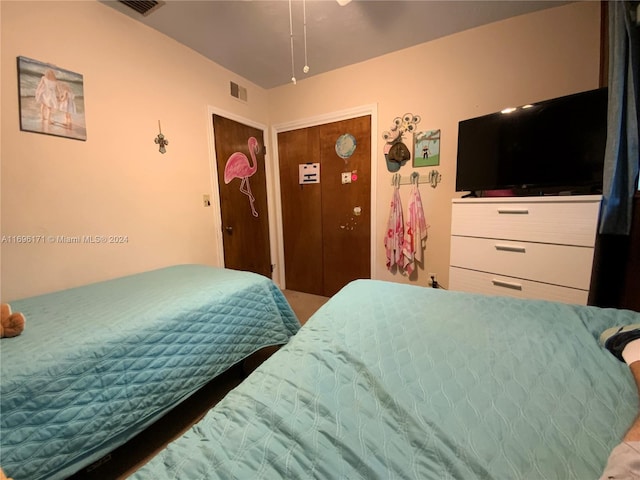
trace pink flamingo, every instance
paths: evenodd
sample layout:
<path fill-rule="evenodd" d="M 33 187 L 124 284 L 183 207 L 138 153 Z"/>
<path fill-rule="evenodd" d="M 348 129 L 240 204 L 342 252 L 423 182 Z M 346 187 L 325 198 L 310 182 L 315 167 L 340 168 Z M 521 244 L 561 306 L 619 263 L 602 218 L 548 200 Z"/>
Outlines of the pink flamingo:
<path fill-rule="evenodd" d="M 225 166 L 224 177 L 225 184 L 229 184 L 234 178 L 241 178 L 240 191 L 249 197 L 252 213 L 254 217 L 258 217 L 258 213 L 254 206 L 255 198 L 252 194 L 249 181 L 249 177 L 256 173 L 257 167 L 256 155 L 258 152 L 258 140 L 251 136 L 248 140 L 249 151 L 252 159 L 252 165 L 250 165 L 248 158 L 243 152 L 234 152 L 228 159 Z"/>

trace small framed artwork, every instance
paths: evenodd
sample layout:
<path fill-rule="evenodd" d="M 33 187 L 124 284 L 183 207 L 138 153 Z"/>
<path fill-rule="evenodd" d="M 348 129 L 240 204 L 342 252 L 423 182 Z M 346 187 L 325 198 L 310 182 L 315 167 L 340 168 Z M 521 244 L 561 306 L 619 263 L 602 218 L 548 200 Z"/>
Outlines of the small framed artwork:
<path fill-rule="evenodd" d="M 86 132 L 84 99 L 83 75 L 66 70 L 59 67 L 24 57 L 17 57 L 19 96 L 20 130 L 64 137 L 84 141 L 87 137 Z"/>
<path fill-rule="evenodd" d="M 439 155 L 440 143 L 440 129 L 415 133 L 415 145 L 413 163 L 414 168 L 418 167 L 435 166 L 439 165 L 440 161 Z"/>

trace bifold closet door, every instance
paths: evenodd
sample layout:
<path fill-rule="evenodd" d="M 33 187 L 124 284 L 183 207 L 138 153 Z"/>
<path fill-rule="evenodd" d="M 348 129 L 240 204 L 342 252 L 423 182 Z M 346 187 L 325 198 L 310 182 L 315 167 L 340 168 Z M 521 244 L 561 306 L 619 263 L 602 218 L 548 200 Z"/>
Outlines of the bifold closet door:
<path fill-rule="evenodd" d="M 301 185 L 299 181 L 299 164 L 320 163 L 319 132 L 318 128 L 306 128 L 278 134 L 278 150 L 280 177 L 286 288 L 292 290 L 324 296 L 323 283 L 322 235 L 322 224 L 320 220 L 322 215 L 321 183 L 312 183 Z"/>
<path fill-rule="evenodd" d="M 278 134 L 278 146 L 282 207 L 286 286 L 289 289 L 326 296 L 331 296 L 350 281 L 360 278 L 370 278 L 371 172 L 371 148 L 370 143 L 371 116 L 366 116 L 282 133 Z M 300 165 L 315 163 L 320 165 L 319 183 L 300 184 L 299 175 Z M 335 145 L 337 141 L 346 135 L 348 140 L 355 142 L 355 149 L 347 155 Z M 344 183 L 343 175 L 348 175 L 349 182 Z"/>

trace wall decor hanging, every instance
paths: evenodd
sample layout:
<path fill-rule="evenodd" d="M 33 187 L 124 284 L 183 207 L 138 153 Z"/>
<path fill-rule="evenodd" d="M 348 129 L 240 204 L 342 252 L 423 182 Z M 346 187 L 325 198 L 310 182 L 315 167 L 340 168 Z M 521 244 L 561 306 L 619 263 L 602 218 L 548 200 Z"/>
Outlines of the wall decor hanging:
<path fill-rule="evenodd" d="M 413 168 L 429 166 L 436 166 L 440 164 L 440 129 L 415 133 L 415 141 L 413 165 Z"/>
<path fill-rule="evenodd" d="M 87 136 L 86 131 L 84 102 L 83 79 L 82 75 L 50 64 L 24 57 L 17 57 L 17 61 L 19 96 L 20 130 L 86 141 Z"/>
<path fill-rule="evenodd" d="M 237 178 L 241 179 L 240 190 L 242 193 L 248 196 L 253 217 L 260 216 L 254 206 L 255 198 L 251 191 L 249 177 L 253 176 L 257 170 L 257 164 L 256 155 L 259 151 L 258 140 L 254 137 L 250 137 L 247 142 L 249 151 L 252 161 L 250 164 L 248 157 L 242 152 L 235 152 L 229 156 L 225 165 L 224 176 L 225 184 L 229 184 L 233 179 Z"/>
<path fill-rule="evenodd" d="M 404 133 L 412 133 L 417 129 L 416 125 L 420 122 L 421 117 L 410 113 L 406 113 L 401 117 L 394 118 L 393 124 L 388 131 L 383 132 L 382 137 L 387 143 L 384 148 L 384 153 L 388 171 L 391 172 L 397 172 L 411 157 L 410 151 L 403 142 Z"/>
<path fill-rule="evenodd" d="M 299 164 L 299 184 L 320 183 L 320 163 L 307 163 L 305 164 Z"/>
<path fill-rule="evenodd" d="M 356 140 L 354 136 L 348 133 L 347 133 L 340 136 L 337 140 L 335 145 L 335 149 L 337 154 L 340 158 L 344 159 L 346 164 L 348 159 L 352 156 L 356 148 L 357 144 Z"/>
<path fill-rule="evenodd" d="M 169 144 L 168 139 L 165 138 L 163 134 L 162 134 L 160 121 L 158 121 L 159 133 L 155 139 L 155 143 L 159 145 L 159 152 L 162 154 L 166 153 L 166 149 L 165 146 Z"/>

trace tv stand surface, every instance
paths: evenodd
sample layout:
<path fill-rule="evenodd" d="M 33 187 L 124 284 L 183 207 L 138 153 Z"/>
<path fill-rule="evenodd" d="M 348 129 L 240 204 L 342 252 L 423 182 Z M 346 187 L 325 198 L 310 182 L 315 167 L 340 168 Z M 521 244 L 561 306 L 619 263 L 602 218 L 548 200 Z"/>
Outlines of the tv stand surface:
<path fill-rule="evenodd" d="M 586 196 L 599 195 L 603 194 L 600 190 L 591 188 L 567 187 L 561 190 L 557 189 L 540 189 L 518 188 L 508 189 L 490 190 L 472 191 L 464 195 L 460 198 L 517 198 L 522 197 L 526 198 L 543 197 L 576 196 Z"/>

